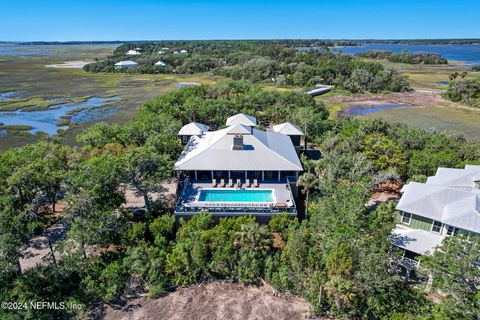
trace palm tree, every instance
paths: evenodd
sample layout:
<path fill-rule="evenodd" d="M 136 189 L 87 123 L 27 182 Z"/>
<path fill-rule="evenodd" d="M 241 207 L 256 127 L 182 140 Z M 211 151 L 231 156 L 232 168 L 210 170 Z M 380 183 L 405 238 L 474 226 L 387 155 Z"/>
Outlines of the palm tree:
<path fill-rule="evenodd" d="M 308 216 L 308 212 L 309 196 L 311 191 L 318 187 L 319 183 L 319 180 L 317 176 L 313 173 L 307 171 L 307 172 L 300 176 L 297 182 L 297 186 L 302 188 L 302 192 L 304 193 L 306 197 L 305 202 L 305 214 L 306 218 Z"/>

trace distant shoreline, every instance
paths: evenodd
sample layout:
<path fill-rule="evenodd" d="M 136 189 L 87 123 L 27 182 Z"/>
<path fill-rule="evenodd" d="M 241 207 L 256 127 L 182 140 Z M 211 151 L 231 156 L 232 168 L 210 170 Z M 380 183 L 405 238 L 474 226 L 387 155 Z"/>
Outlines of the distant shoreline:
<path fill-rule="evenodd" d="M 387 44 L 420 44 L 427 45 L 438 44 L 445 45 L 449 44 L 458 45 L 480 45 L 480 38 L 454 38 L 450 39 L 214 39 L 192 40 L 131 40 L 91 41 L 0 41 L 0 45 L 83 45 L 88 44 L 92 45 L 99 44 L 111 44 L 134 43 L 149 43 L 153 42 L 158 43 L 165 43 L 182 41 L 183 42 L 218 41 L 274 41 L 278 42 L 287 41 L 310 42 L 314 43 L 319 41 L 328 42 L 342 42 L 344 46 L 354 46 L 364 44 L 378 43 Z"/>

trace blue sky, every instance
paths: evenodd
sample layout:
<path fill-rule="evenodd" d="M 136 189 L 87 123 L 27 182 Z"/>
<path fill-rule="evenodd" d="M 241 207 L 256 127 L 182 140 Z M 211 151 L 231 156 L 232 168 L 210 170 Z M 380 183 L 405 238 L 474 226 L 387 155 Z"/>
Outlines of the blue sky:
<path fill-rule="evenodd" d="M 293 0 L 237 1 L 199 0 L 195 1 L 111 0 L 52 1 L 38 0 L 0 0 L 0 41 L 43 40 L 47 41 L 86 40 L 151 40 L 174 39 L 257 39 L 286 38 L 360 39 L 369 38 L 383 39 L 400 38 L 480 38 L 480 0 L 467 0 L 448 1 L 440 0 L 369 1 L 337 0 L 297 1 Z"/>

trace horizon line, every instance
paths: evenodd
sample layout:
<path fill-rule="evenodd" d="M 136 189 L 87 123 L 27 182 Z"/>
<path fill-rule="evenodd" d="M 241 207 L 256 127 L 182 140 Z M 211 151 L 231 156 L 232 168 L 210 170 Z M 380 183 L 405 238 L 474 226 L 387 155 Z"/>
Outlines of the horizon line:
<path fill-rule="evenodd" d="M 303 41 L 307 40 L 334 41 L 415 41 L 436 40 L 434 41 L 443 40 L 476 40 L 480 41 L 480 38 L 473 37 L 471 38 L 468 37 L 464 38 L 232 38 L 188 39 L 165 39 L 161 40 L 157 39 L 147 39 L 125 40 L 0 40 L 0 43 L 34 43 L 38 42 L 47 43 L 58 43 L 81 42 L 115 43 L 122 42 L 154 42 L 177 41 L 270 41 L 293 40 L 298 40 Z"/>

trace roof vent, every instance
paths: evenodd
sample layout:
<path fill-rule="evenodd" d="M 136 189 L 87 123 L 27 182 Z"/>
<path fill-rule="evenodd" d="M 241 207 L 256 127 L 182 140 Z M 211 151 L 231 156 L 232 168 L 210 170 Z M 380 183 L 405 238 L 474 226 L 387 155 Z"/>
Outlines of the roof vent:
<path fill-rule="evenodd" d="M 235 135 L 233 138 L 233 143 L 232 150 L 244 150 L 244 146 L 243 135 Z"/>

